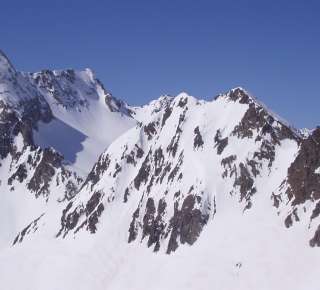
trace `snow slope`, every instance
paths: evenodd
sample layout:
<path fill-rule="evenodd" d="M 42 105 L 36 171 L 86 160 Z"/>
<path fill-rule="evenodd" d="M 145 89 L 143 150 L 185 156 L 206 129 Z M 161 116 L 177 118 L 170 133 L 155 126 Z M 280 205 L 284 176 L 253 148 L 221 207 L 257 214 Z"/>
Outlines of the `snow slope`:
<path fill-rule="evenodd" d="M 91 70 L 87 69 L 86 70 L 77 72 L 72 70 L 60 71 L 44 71 L 29 75 L 30 80 L 35 83 L 49 104 L 53 114 L 54 120 L 48 124 L 44 123 L 39 123 L 37 132 L 35 130 L 35 142 L 43 147 L 53 147 L 63 154 L 66 160 L 70 162 L 73 166 L 83 174 L 87 174 L 100 154 L 119 136 L 124 132 L 135 125 L 136 122 L 130 117 L 129 112 L 124 103 L 111 103 L 113 98 L 96 78 Z"/>
<path fill-rule="evenodd" d="M 103 225 L 104 229 L 91 236 L 82 236 L 75 240 L 40 241 L 23 244 L 3 252 L 0 257 L 1 269 L 0 274 L 1 280 L 6 289 L 19 289 L 32 290 L 77 289 L 81 290 L 92 289 L 100 290 L 107 289 L 155 289 L 159 290 L 166 289 L 172 290 L 181 289 L 223 289 L 266 290 L 271 289 L 318 290 L 319 252 L 305 245 L 304 237 L 307 233 L 303 227 L 292 231 L 283 231 L 283 226 L 277 217 L 265 206 L 259 206 L 256 211 L 243 215 L 233 206 L 229 211 L 221 210 L 192 247 L 186 246 L 169 256 L 161 252 L 156 254 L 139 244 L 127 244 L 127 236 L 124 230 L 127 222 L 124 216 L 130 212 L 121 211 L 120 219 L 118 212 L 124 208 L 114 208 L 107 218 L 115 217 Z M 19 279 L 12 279 L 12 276 L 17 270 L 19 264 Z"/>

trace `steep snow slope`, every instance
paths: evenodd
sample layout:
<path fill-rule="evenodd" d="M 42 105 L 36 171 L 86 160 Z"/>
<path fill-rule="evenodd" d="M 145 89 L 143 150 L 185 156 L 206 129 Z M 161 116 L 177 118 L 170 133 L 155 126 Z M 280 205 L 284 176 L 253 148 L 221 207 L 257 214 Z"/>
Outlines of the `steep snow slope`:
<path fill-rule="evenodd" d="M 131 127 L 135 126 L 135 121 L 130 115 L 131 113 L 129 107 L 124 103 L 116 99 L 104 89 L 103 85 L 97 80 L 91 70 L 87 69 L 86 70 L 77 72 L 72 70 L 60 71 L 44 71 L 28 75 L 30 80 L 37 86 L 47 101 L 53 113 L 54 119 L 49 124 L 41 123 L 38 125 L 38 129 L 35 133 L 35 142 L 43 147 L 50 146 L 56 149 L 63 154 L 66 160 L 73 164 L 73 166 L 83 174 L 87 174 L 100 154 L 106 149 L 111 142 Z"/>

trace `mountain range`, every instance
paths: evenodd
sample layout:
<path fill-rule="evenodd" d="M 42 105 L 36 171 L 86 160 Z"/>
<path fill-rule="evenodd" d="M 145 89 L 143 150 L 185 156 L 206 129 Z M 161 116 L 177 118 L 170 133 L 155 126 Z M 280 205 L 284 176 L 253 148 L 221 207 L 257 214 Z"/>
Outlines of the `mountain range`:
<path fill-rule="evenodd" d="M 270 289 L 317 290 L 320 261 L 320 128 L 299 130 L 283 120 L 243 88 L 234 88 L 207 101 L 198 99 L 183 92 L 176 96 L 165 95 L 143 106 L 132 106 L 114 97 L 102 84 L 91 70 L 45 70 L 35 73 L 18 72 L 4 53 L 0 52 L 0 280 L 5 290 L 102 289 L 160 289 L 210 289 L 229 290 Z"/>

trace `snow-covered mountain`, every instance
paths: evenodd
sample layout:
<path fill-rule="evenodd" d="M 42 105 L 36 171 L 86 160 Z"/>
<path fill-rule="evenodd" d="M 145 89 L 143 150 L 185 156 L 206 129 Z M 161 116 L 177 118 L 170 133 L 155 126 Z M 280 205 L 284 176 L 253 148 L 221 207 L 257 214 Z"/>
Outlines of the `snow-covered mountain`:
<path fill-rule="evenodd" d="M 43 71 L 39 73 L 18 73 L 4 54 L 0 55 L 1 145 L 0 189 L 1 195 L 0 211 L 1 219 L 0 278 L 6 289 L 251 289 L 317 289 L 320 259 L 320 128 L 307 132 L 294 129 L 242 88 L 235 88 L 209 101 L 199 100 L 183 92 L 176 97 L 164 96 L 142 107 L 132 107 L 114 98 L 94 76 L 90 70 Z M 20 279 L 14 279 L 18 268 Z"/>
<path fill-rule="evenodd" d="M 64 207 L 64 202 L 73 196 L 102 151 L 115 139 L 125 131 L 136 124 L 127 105 L 113 97 L 94 76 L 90 70 L 78 72 L 72 70 L 60 71 L 44 71 L 33 74 L 17 72 L 4 53 L 0 52 L 0 154 L 1 158 L 0 177 L 0 188 L 1 194 L 0 201 L 0 228 L 4 229 L 0 239 L 0 248 L 3 243 L 12 242 L 12 238 L 30 221 L 43 215 L 45 209 L 51 207 L 55 210 Z"/>
<path fill-rule="evenodd" d="M 72 70 L 58 71 L 43 71 L 38 73 L 28 74 L 24 74 L 29 81 L 36 87 L 44 97 L 49 105 L 55 119 L 48 124 L 44 123 L 40 123 L 37 130 L 34 134 L 36 142 L 42 146 L 50 146 L 63 153 L 65 158 L 84 174 L 88 173 L 102 151 L 106 149 L 111 142 L 127 130 L 135 125 L 136 122 L 131 117 L 131 111 L 127 104 L 113 97 L 103 86 L 90 69 L 83 71 L 76 71 Z"/>

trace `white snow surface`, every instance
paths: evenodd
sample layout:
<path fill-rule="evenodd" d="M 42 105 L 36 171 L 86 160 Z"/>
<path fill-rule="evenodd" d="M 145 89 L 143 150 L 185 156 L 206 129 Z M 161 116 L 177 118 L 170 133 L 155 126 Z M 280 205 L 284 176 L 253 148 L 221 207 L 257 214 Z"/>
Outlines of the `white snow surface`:
<path fill-rule="evenodd" d="M 260 205 L 253 213 L 242 214 L 233 207 L 228 210 L 221 209 L 219 216 L 206 227 L 196 244 L 191 247 L 186 246 L 169 256 L 163 253 L 153 253 L 148 249 L 138 244 L 127 244 L 126 227 L 126 218 L 130 213 L 119 207 L 112 208 L 103 225 L 103 230 L 92 236 L 84 236 L 75 240 L 56 241 L 40 240 L 36 243 L 28 242 L 0 253 L 0 276 L 2 284 L 9 290 L 55 290 L 62 289 L 127 290 L 154 289 L 161 290 L 194 289 L 209 290 L 213 289 L 246 290 L 292 289 L 297 290 L 318 290 L 319 252 L 305 246 L 303 238 L 307 233 L 302 227 L 293 231 L 283 231 L 283 226 L 267 206 Z M 18 272 L 19 279 L 12 279 L 13 274 Z"/>

